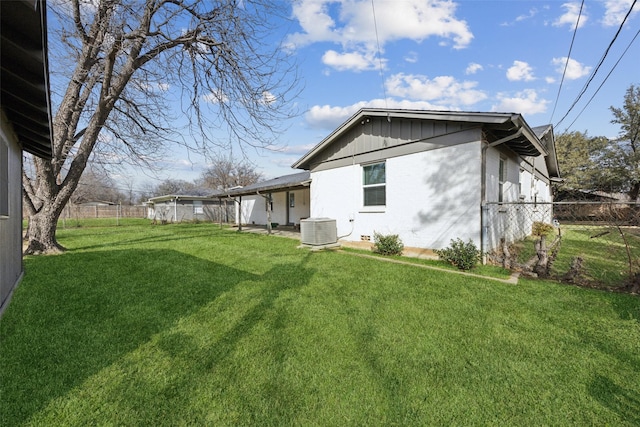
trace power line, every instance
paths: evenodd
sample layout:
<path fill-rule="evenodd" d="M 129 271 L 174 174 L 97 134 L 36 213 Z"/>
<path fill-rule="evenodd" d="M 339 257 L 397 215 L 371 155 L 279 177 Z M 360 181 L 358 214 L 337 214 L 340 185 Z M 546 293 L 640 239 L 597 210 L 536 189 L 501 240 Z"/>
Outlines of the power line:
<path fill-rule="evenodd" d="M 572 50 L 579 25 L 583 9 L 584 4 L 584 0 L 582 0 L 578 16 L 575 27 L 573 33 L 568 53 L 564 67 L 558 91 L 549 123 L 552 123 L 559 99 L 563 83 L 571 56 Z"/>
<path fill-rule="evenodd" d="M 562 118 L 558 122 L 554 127 L 558 127 L 563 120 L 565 119 L 575 106 L 586 91 L 589 85 L 595 76 L 605 59 L 612 46 L 616 40 L 628 18 L 633 10 L 637 1 L 638 0 L 634 0 L 629 10 L 625 16 L 617 31 L 612 40 L 605 51 L 598 64 L 583 87 L 581 91 L 576 98 L 568 110 Z"/>
<path fill-rule="evenodd" d="M 607 80 L 613 72 L 619 63 L 633 43 L 640 34 L 640 29 L 638 31 L 627 46 L 605 78 L 601 83 L 595 92 L 587 102 L 586 104 L 578 114 L 567 128 L 567 129 L 571 128 L 576 121 L 585 110 L 597 94 Z"/>
<path fill-rule="evenodd" d="M 382 85 L 383 94 L 384 98 L 385 106 L 388 110 L 386 89 L 385 87 L 383 66 L 382 62 L 380 44 L 379 40 L 377 24 L 375 8 L 374 4 L 374 0 L 371 0 L 372 9 L 375 35 L 376 35 L 377 51 L 379 69 Z"/>

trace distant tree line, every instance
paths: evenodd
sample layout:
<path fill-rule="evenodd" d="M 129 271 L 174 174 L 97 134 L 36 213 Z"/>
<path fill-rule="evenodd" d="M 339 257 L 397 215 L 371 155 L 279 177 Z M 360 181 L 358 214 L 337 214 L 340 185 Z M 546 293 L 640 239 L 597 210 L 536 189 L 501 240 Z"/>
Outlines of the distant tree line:
<path fill-rule="evenodd" d="M 215 159 L 211 164 L 196 180 L 190 181 L 179 179 L 166 179 L 158 183 L 148 182 L 142 185 L 140 189 L 134 190 L 131 184 L 117 185 L 114 179 L 103 169 L 96 166 L 87 168 L 82 176 L 76 189 L 70 199 L 70 203 L 75 204 L 94 202 L 120 203 L 128 205 L 139 204 L 153 197 L 165 195 L 185 195 L 208 196 L 220 190 L 253 184 L 263 179 L 263 175 L 252 164 L 245 160 L 237 160 L 232 157 Z"/>
<path fill-rule="evenodd" d="M 608 138 L 604 136 L 589 136 L 587 132 L 573 131 L 560 134 L 556 139 L 556 150 L 558 158 L 562 182 L 556 186 L 556 190 L 577 190 L 589 192 L 600 191 L 608 193 L 624 193 L 633 201 L 637 201 L 640 194 L 640 87 L 632 84 L 626 91 L 622 108 L 610 107 L 613 117 L 611 122 L 620 125 L 620 132 L 616 138 Z"/>

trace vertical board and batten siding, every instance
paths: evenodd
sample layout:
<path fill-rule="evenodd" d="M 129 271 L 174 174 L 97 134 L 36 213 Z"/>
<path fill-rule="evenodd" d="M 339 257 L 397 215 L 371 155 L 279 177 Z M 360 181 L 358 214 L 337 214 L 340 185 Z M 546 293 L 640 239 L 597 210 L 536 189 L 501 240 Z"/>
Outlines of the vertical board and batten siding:
<path fill-rule="evenodd" d="M 451 139 L 442 140 L 437 138 L 467 130 L 473 130 L 479 126 L 466 123 L 438 122 L 410 119 L 403 119 L 393 118 L 390 122 L 385 118 L 373 117 L 363 119 L 361 124 L 357 124 L 349 129 L 335 141 L 318 154 L 318 158 L 311 170 L 330 167 L 331 163 L 350 157 L 393 148 L 397 148 L 415 141 L 433 139 L 433 146 L 429 148 L 429 141 L 420 142 L 424 149 L 437 148 L 451 144 Z M 460 142 L 471 142 L 468 135 L 466 140 L 461 138 Z M 344 162 L 338 162 L 337 165 L 344 166 Z M 395 153 L 405 154 L 400 150 Z"/>
<path fill-rule="evenodd" d="M 373 239 L 374 232 L 385 234 L 398 234 L 406 246 L 435 249 L 448 246 L 452 237 L 459 237 L 466 241 L 470 239 L 480 246 L 481 162 L 481 142 L 477 141 L 395 157 L 386 159 L 386 206 L 378 208 L 363 207 L 362 168 L 360 164 L 312 172 L 311 193 L 311 217 L 329 217 L 337 220 L 338 235 L 348 241 L 360 241 L 364 235 Z"/>
<path fill-rule="evenodd" d="M 22 274 L 22 213 L 21 184 L 22 153 L 21 148 L 17 142 L 9 124 L 6 120 L 4 114 L 0 112 L 0 148 L 6 152 L 7 181 L 0 190 L 7 193 L 5 195 L 8 206 L 8 215 L 3 215 L 0 220 L 0 314 L 5 307 L 11 293 L 17 285 Z M 0 166 L 4 168 L 5 164 Z"/>

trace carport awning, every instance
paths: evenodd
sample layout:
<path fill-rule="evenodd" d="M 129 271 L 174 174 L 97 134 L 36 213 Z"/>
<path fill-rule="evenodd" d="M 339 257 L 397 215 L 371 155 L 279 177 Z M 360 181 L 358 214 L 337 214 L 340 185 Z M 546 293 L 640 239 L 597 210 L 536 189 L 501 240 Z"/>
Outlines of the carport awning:
<path fill-rule="evenodd" d="M 239 188 L 225 191 L 212 195 L 215 197 L 235 197 L 285 191 L 289 191 L 308 187 L 311 181 L 309 170 L 297 173 L 279 177 L 269 180 Z"/>

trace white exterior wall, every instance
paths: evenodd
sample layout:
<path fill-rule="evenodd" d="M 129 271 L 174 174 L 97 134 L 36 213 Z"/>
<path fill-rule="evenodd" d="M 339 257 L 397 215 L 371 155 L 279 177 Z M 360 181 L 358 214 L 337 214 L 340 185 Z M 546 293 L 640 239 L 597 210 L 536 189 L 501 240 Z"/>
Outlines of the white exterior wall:
<path fill-rule="evenodd" d="M 546 165 L 542 155 L 535 158 L 530 157 L 523 159 L 515 154 L 489 147 L 487 151 L 486 201 L 489 202 L 483 211 L 485 233 L 482 250 L 486 252 L 496 249 L 503 237 L 508 242 L 516 241 L 530 235 L 533 222 L 540 221 L 550 223 L 552 219 L 552 209 L 550 205 L 543 203 L 552 201 L 550 182 L 546 177 L 547 173 Z M 507 175 L 504 190 L 503 204 L 498 204 L 498 182 L 499 160 L 501 156 L 506 159 Z M 522 204 L 515 204 L 515 202 L 525 202 Z M 535 202 L 541 203 L 536 206 Z"/>
<path fill-rule="evenodd" d="M 289 212 L 289 223 L 294 224 L 300 224 L 301 219 L 309 217 L 309 209 L 310 201 L 309 188 L 296 190 L 288 192 L 294 195 L 294 206 L 290 208 L 287 196 L 287 192 L 272 193 L 273 209 L 271 213 L 271 222 L 283 225 L 287 225 L 287 209 Z M 241 218 L 242 224 L 250 224 L 265 225 L 267 221 L 266 203 L 264 197 L 260 195 L 252 195 L 248 196 L 242 196 L 242 206 L 237 204 L 237 213 L 236 218 Z"/>
<path fill-rule="evenodd" d="M 21 178 L 22 168 L 22 152 L 8 123 L 5 118 L 4 114 L 0 113 L 0 148 L 4 149 L 7 154 L 7 174 L 8 180 L 0 191 L 7 191 L 8 203 L 8 216 L 0 218 L 0 313 L 6 308 L 11 294 L 18 284 L 23 272 L 22 263 L 22 192 L 21 188 L 22 184 Z M 6 165 L 0 165 L 3 169 Z"/>
<path fill-rule="evenodd" d="M 384 234 L 398 234 L 406 246 L 433 249 L 448 247 L 452 238 L 471 239 L 479 248 L 481 224 L 480 210 L 481 198 L 481 145 L 479 141 L 386 159 L 386 207 L 372 208 L 363 206 L 362 169 L 361 164 L 311 173 L 311 217 L 329 217 L 337 220 L 338 236 L 348 241 L 360 241 L 362 236 L 370 236 L 372 242 L 375 231 Z"/>

